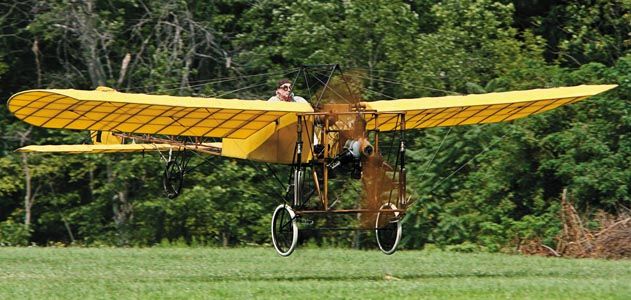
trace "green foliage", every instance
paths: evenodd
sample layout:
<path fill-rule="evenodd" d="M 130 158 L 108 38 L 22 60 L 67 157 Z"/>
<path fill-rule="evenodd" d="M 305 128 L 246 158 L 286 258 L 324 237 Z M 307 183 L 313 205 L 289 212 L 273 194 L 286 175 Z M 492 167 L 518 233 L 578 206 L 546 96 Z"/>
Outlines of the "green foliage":
<path fill-rule="evenodd" d="M 11 195 L 17 194 L 19 190 L 23 188 L 23 182 L 15 179 L 22 174 L 21 173 L 20 166 L 15 157 L 9 156 L 0 157 L 0 196 L 3 199 L 7 198 Z"/>
<path fill-rule="evenodd" d="M 631 30 L 631 3 L 627 0 L 618 0 L 612 1 L 604 0 L 588 1 L 573 1 L 568 3 L 552 5 L 547 14 L 534 18 L 537 29 L 542 35 L 548 38 L 551 47 L 555 48 L 554 57 L 563 64 L 575 66 L 594 61 L 612 64 L 616 62 L 618 58 L 627 54 L 631 46 L 631 38 L 628 34 Z"/>
<path fill-rule="evenodd" d="M 511 27 L 514 8 L 511 4 L 503 4 L 491 1 L 444 1 L 434 5 L 432 11 L 439 25 L 435 32 L 419 36 L 416 40 L 415 59 L 404 60 L 404 72 L 399 79 L 408 83 L 410 87 L 406 93 L 417 94 L 422 93 L 430 95 L 440 90 L 453 91 L 466 91 L 466 83 L 478 83 L 485 84 L 489 81 L 510 71 L 523 68 L 529 61 L 536 60 L 536 54 L 542 46 L 541 42 L 527 33 L 525 41 L 520 40 L 516 29 Z"/>
<path fill-rule="evenodd" d="M 25 246 L 29 245 L 29 241 L 31 234 L 32 230 L 26 225 L 20 222 L 13 220 L 19 218 L 22 211 L 18 209 L 7 219 L 1 222 L 0 223 L 0 246 Z"/>

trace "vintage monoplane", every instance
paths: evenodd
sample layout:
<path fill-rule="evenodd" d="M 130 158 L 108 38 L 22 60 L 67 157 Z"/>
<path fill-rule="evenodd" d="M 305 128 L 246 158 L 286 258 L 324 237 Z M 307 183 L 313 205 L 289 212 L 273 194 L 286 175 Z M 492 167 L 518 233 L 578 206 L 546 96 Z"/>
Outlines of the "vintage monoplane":
<path fill-rule="evenodd" d="M 590 85 L 480 94 L 363 102 L 354 92 L 344 93 L 330 89 L 333 72 L 341 72 L 338 65 L 326 65 L 329 75 L 320 79 L 319 93 L 310 98 L 310 104 L 253 100 L 208 98 L 122 93 L 105 87 L 92 90 L 54 89 L 27 90 L 13 95 L 8 101 L 8 109 L 20 120 L 39 127 L 91 131 L 93 145 L 36 145 L 17 149 L 26 152 L 101 153 L 114 152 L 142 152 L 155 151 L 167 153 L 163 184 L 167 197 L 172 198 L 179 195 L 191 152 L 291 166 L 281 205 L 274 210 L 271 223 L 272 242 L 279 255 L 289 256 L 297 245 L 300 220 L 315 215 L 356 214 L 363 216 L 361 226 L 375 231 L 378 246 L 386 254 L 394 253 L 401 238 L 401 221 L 411 201 L 406 195 L 405 134 L 407 130 L 446 126 L 507 122 L 580 101 L 590 96 L 612 89 L 616 85 Z M 364 199 L 352 207 L 337 207 L 337 201 L 331 197 L 331 182 L 340 178 L 356 178 L 364 183 Z M 312 67 L 302 67 L 294 79 L 311 76 Z M 327 97 L 340 98 L 345 101 L 327 101 Z M 316 89 L 308 85 L 305 90 Z"/>

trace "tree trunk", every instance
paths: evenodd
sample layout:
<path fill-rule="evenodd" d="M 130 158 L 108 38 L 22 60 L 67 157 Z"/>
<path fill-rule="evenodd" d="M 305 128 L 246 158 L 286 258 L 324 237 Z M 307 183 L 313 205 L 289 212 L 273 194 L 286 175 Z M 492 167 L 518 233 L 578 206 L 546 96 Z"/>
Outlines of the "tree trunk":
<path fill-rule="evenodd" d="M 229 240 L 228 235 L 225 230 L 224 232 L 223 230 L 222 235 L 222 241 L 223 247 L 228 247 L 229 245 Z"/>
<path fill-rule="evenodd" d="M 37 39 L 38 38 L 34 39 L 33 45 L 31 49 L 35 57 L 35 62 L 37 78 L 37 82 L 36 87 L 39 88 L 41 87 L 42 74 L 40 58 L 40 56 L 39 43 Z"/>
<path fill-rule="evenodd" d="M 21 160 L 24 174 L 25 182 L 25 188 L 24 207 L 25 211 L 24 224 L 28 227 L 30 227 L 31 221 L 32 216 L 31 209 L 35 200 L 35 195 L 32 188 L 32 177 L 30 168 L 28 164 L 28 153 L 21 153 Z"/>
<path fill-rule="evenodd" d="M 103 43 L 102 38 L 104 33 L 100 33 L 96 25 L 98 18 L 94 13 L 94 0 L 87 0 L 76 6 L 72 6 L 73 17 L 77 23 L 77 29 L 79 37 L 79 41 L 81 46 L 84 60 L 88 68 L 88 72 L 91 80 L 94 87 L 99 86 L 104 86 L 106 83 L 106 75 L 103 66 L 99 57 L 99 42 Z"/>
<path fill-rule="evenodd" d="M 21 154 L 21 162 L 24 174 L 25 182 L 24 210 L 25 209 L 24 223 L 28 230 L 30 227 L 32 220 L 32 207 L 35 201 L 36 196 L 37 192 L 33 190 L 32 175 L 30 167 L 28 163 L 28 154 L 23 152 Z M 30 134 L 32 130 L 31 126 L 27 131 L 18 133 L 20 137 L 20 147 L 24 147 L 29 139 Z"/>
<path fill-rule="evenodd" d="M 128 245 L 130 240 L 129 233 L 129 225 L 133 218 L 133 207 L 129 199 L 129 193 L 128 186 L 123 183 L 122 186 L 118 187 L 112 198 L 113 202 L 112 204 L 113 218 L 117 231 L 119 237 L 118 242 L 121 245 Z M 111 160 L 108 160 L 107 169 L 107 176 L 109 184 L 114 183 L 116 175 L 113 170 L 111 164 Z"/>

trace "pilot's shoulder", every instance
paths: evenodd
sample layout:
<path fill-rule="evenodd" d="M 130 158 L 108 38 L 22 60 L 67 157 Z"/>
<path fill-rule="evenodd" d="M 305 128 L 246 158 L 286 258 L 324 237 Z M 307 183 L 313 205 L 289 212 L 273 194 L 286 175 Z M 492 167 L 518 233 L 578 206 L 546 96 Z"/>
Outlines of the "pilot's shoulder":
<path fill-rule="evenodd" d="M 302 97 L 298 96 L 294 96 L 294 101 L 298 103 L 307 103 L 309 102 Z"/>

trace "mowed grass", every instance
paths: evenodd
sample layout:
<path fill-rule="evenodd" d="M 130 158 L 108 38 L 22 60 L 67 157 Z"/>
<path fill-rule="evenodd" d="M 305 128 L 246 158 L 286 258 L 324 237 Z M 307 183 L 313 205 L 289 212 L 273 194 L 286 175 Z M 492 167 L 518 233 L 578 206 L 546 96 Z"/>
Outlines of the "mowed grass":
<path fill-rule="evenodd" d="M 246 248 L 228 249 L 206 248 L 0 248 L 0 299 L 198 299 L 202 298 L 277 299 L 387 299 L 473 299 L 519 298 L 530 299 L 631 299 L 631 261 L 616 261 L 531 257 L 481 253 L 468 254 L 433 251 L 400 251 L 391 256 L 386 256 L 377 251 L 367 251 L 336 249 L 299 249 L 289 258 L 278 257 L 272 248 Z"/>

